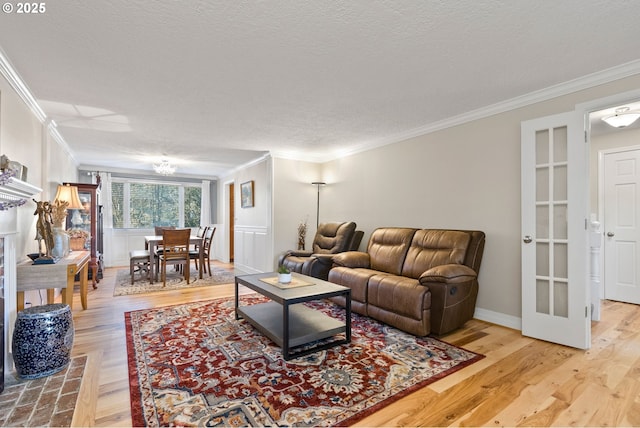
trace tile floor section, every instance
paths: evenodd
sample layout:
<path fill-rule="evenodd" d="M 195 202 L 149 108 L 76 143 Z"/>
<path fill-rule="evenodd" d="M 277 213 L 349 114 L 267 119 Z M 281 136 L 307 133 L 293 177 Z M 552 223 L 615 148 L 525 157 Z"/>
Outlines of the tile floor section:
<path fill-rule="evenodd" d="M 5 378 L 4 390 L 0 395 L 0 427 L 70 427 L 86 363 L 87 356 L 72 358 L 66 369 L 47 377 L 30 380 L 23 380 L 11 377 Z"/>

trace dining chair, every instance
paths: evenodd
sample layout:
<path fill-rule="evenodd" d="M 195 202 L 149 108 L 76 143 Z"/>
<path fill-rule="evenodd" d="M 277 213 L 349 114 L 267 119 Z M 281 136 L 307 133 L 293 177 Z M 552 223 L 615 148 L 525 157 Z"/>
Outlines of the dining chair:
<path fill-rule="evenodd" d="M 176 227 L 174 226 L 154 226 L 156 236 L 160 236 L 163 234 L 163 230 L 168 229 L 176 229 Z"/>
<path fill-rule="evenodd" d="M 204 238 L 206 233 L 209 228 L 209 226 L 199 226 L 198 230 L 196 233 L 197 238 L 201 238 L 201 242 L 194 244 L 193 249 L 194 250 L 199 250 L 199 246 L 203 244 Z"/>
<path fill-rule="evenodd" d="M 134 284 L 135 277 L 135 273 L 139 272 L 142 277 L 146 276 L 148 279 L 149 273 L 149 264 L 151 263 L 150 254 L 148 250 L 134 250 L 129 252 L 130 264 L 130 268 L 131 284 Z"/>
<path fill-rule="evenodd" d="M 204 238 L 204 236 L 206 232 L 209 227 L 207 226 L 199 226 L 198 230 L 196 234 L 197 237 Z"/>
<path fill-rule="evenodd" d="M 160 266 L 162 273 L 163 287 L 166 287 L 166 273 L 167 265 L 185 265 L 188 269 L 183 269 L 185 278 L 188 285 L 190 278 L 188 266 L 190 262 L 189 249 L 191 229 L 165 229 L 162 234 L 163 238 L 163 251 L 158 255 Z"/>
<path fill-rule="evenodd" d="M 172 230 L 177 228 L 174 226 L 154 226 L 155 234 L 157 236 L 162 236 L 164 230 Z M 158 260 L 159 255 L 163 253 L 163 246 L 162 244 L 158 244 L 155 248 L 154 254 L 152 255 L 154 258 L 156 262 L 156 266 L 160 265 L 159 264 L 159 258 Z M 158 270 L 155 271 L 158 272 Z"/>
<path fill-rule="evenodd" d="M 202 243 L 203 247 L 202 249 L 203 253 L 203 269 L 206 274 L 208 269 L 209 276 L 212 276 L 210 264 L 210 258 L 211 246 L 216 229 L 216 227 L 212 227 L 207 229 Z M 193 250 L 189 252 L 190 259 L 195 260 L 196 269 L 198 269 L 198 262 L 200 255 L 199 249 L 197 250 Z"/>

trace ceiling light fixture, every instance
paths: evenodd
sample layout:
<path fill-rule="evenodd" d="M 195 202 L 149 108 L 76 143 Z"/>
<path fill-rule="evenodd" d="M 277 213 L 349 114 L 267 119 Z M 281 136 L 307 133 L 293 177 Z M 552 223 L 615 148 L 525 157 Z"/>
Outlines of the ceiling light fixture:
<path fill-rule="evenodd" d="M 635 122 L 640 117 L 640 113 L 636 112 L 629 112 L 630 108 L 628 107 L 621 107 L 615 109 L 615 114 L 608 116 L 602 118 L 602 120 L 608 124 L 613 127 L 619 128 L 623 128 L 628 126 Z"/>
<path fill-rule="evenodd" d="M 166 160 L 162 160 L 160 164 L 154 164 L 153 167 L 156 173 L 166 176 L 174 174 L 176 168 L 170 164 L 168 160 L 164 159 Z"/>

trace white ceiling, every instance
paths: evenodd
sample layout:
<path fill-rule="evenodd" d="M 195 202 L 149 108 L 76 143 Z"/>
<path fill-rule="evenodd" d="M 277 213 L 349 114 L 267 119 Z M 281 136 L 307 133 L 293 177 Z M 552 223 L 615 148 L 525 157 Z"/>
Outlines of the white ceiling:
<path fill-rule="evenodd" d="M 0 18 L 0 48 L 48 115 L 82 166 L 98 169 L 151 170 L 151 163 L 165 156 L 177 165 L 179 174 L 223 176 L 235 167 L 270 152 L 279 156 L 319 161 L 395 141 L 435 123 L 639 59 L 640 49 L 640 1 L 580 0 L 495 1 L 491 0 L 377 0 L 274 0 L 270 1 L 154 0 L 62 0 L 46 2 L 43 14 L 1 13 Z"/>

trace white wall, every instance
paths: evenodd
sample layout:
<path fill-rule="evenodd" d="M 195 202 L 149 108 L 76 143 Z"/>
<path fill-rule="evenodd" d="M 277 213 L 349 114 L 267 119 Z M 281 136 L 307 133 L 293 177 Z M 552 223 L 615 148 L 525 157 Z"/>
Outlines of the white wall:
<path fill-rule="evenodd" d="M 77 166 L 72 156 L 51 137 L 46 128 L 36 117 L 29 108 L 8 84 L 4 78 L 0 78 L 0 154 L 7 155 L 9 159 L 19 162 L 28 168 L 27 182 L 44 190 L 42 194 L 33 196 L 37 200 L 50 200 L 54 197 L 58 185 L 65 181 L 74 181 L 77 177 Z M 17 244 L 18 260 L 26 258 L 26 254 L 38 249 L 35 243 L 35 202 L 29 201 L 23 206 L 18 208 L 18 240 Z"/>
<path fill-rule="evenodd" d="M 28 167 L 28 182 L 33 185 L 44 189 L 42 171 L 42 125 L 3 78 L 0 78 L 0 154 L 4 154 L 11 160 L 19 162 Z M 25 205 L 17 208 L 18 226 L 17 248 L 18 260 L 36 248 L 35 241 L 35 218 L 33 214 L 36 204 L 29 200 Z M 43 195 L 35 195 L 34 199 L 38 199 Z"/>
<path fill-rule="evenodd" d="M 218 181 L 218 210 L 218 219 L 224 219 L 225 224 L 219 222 L 220 230 L 215 233 L 222 238 L 224 242 L 218 242 L 216 249 L 222 254 L 228 253 L 228 244 L 229 234 L 233 234 L 234 244 L 234 262 L 237 268 L 246 272 L 262 272 L 272 270 L 273 247 L 272 224 L 272 197 L 273 169 L 271 157 L 267 157 L 256 162 L 239 169 L 231 175 Z M 229 208 L 225 188 L 230 182 L 234 182 L 235 204 L 235 222 L 233 232 L 227 226 L 228 218 L 225 214 Z M 240 185 L 250 181 L 254 181 L 254 207 L 241 208 Z"/>
<path fill-rule="evenodd" d="M 58 182 L 74 180 L 78 173 L 72 157 L 52 138 L 44 126 L 3 77 L 0 77 L 0 154 L 6 155 L 10 160 L 19 162 L 28 168 L 27 182 L 36 187 L 44 190 L 40 193 L 32 196 L 37 200 L 50 200 L 55 194 Z M 13 363 L 8 351 L 16 312 L 15 302 L 16 272 L 15 264 L 27 259 L 26 255 L 37 250 L 35 238 L 35 203 L 29 199 L 25 205 L 0 212 L 0 234 L 8 234 L 4 244 L 10 253 L 4 261 L 12 266 L 6 266 L 4 273 L 5 313 L 4 322 L 6 327 L 4 332 L 5 338 L 5 377 L 10 376 Z M 46 293 L 42 291 L 25 292 L 25 301 L 35 305 L 46 304 Z"/>
<path fill-rule="evenodd" d="M 74 181 L 77 177 L 77 165 L 65 147 L 61 147 L 51 136 L 44 126 L 3 77 L 0 77 L 0 154 L 4 154 L 11 160 L 19 162 L 28 168 L 27 182 L 44 190 L 33 198 L 37 200 L 50 200 L 54 197 L 58 185 L 65 181 Z M 30 200 L 25 205 L 11 209 L 16 211 L 17 217 L 16 255 L 18 263 L 27 259 L 26 254 L 37 251 L 37 245 L 35 239 L 35 203 Z M 35 305 L 43 303 L 40 294 L 36 292 L 30 292 L 25 294 L 25 300 L 31 302 Z M 0 217 L 4 213 L 0 211 Z"/>

